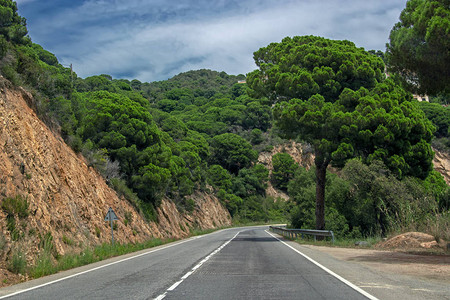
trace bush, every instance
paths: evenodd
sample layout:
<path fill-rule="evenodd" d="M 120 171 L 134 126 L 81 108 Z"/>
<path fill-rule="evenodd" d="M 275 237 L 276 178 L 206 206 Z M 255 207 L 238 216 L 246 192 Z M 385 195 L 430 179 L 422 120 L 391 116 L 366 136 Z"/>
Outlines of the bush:
<path fill-rule="evenodd" d="M 280 189 L 286 191 L 288 183 L 293 177 L 295 172 L 298 167 L 297 163 L 293 159 L 289 154 L 285 153 L 278 153 L 272 156 L 272 161 L 273 169 L 272 173 L 272 177 L 271 179 L 273 184 Z"/>
<path fill-rule="evenodd" d="M 14 273 L 19 274 L 25 274 L 27 266 L 27 262 L 25 256 L 22 251 L 18 250 L 17 250 L 13 252 L 11 261 L 10 262 L 8 266 L 8 270 Z"/>
<path fill-rule="evenodd" d="M 16 215 L 20 218 L 22 219 L 28 217 L 29 213 L 28 209 L 29 205 L 27 199 L 19 195 L 17 196 L 11 199 L 11 197 L 3 199 L 1 206 L 2 209 L 6 214 L 11 215 Z"/>
<path fill-rule="evenodd" d="M 37 260 L 35 265 L 31 268 L 29 272 L 30 274 L 33 278 L 37 278 L 55 273 L 57 270 L 52 260 L 52 255 L 46 251 L 43 251 L 39 256 Z"/>

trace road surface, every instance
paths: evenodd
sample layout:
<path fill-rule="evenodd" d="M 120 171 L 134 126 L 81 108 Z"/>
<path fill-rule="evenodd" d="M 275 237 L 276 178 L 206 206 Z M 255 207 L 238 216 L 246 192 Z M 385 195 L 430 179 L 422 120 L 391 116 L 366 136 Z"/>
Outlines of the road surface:
<path fill-rule="evenodd" d="M 128 255 L 6 288 L 0 290 L 0 299 L 67 299 L 376 299 L 327 269 L 311 260 L 267 232 L 267 226 L 228 229 Z"/>

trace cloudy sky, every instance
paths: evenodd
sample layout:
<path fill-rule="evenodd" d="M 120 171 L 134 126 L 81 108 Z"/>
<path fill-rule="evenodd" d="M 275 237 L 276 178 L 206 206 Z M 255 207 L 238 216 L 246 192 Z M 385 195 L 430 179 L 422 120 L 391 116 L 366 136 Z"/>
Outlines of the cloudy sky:
<path fill-rule="evenodd" d="M 31 39 L 56 55 L 63 65 L 73 64 L 75 72 L 81 77 L 103 74 L 108 74 L 116 78 L 138 79 L 146 82 L 164 80 L 182 72 L 205 68 L 235 74 L 246 74 L 256 68 L 253 59 L 253 52 L 272 42 L 279 42 L 283 37 L 299 35 L 317 35 L 332 39 L 347 39 L 366 49 L 384 50 L 391 28 L 398 20 L 401 10 L 406 6 L 406 0 L 210 0 L 56 0 L 49 1 L 28 0 L 17 0 L 20 15 L 26 18 Z"/>

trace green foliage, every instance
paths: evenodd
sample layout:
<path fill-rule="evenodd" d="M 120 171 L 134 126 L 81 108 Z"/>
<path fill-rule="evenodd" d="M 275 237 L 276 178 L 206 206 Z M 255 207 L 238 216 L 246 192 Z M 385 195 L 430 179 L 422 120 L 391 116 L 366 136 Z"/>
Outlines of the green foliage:
<path fill-rule="evenodd" d="M 316 162 L 331 162 L 337 166 L 343 166 L 346 160 L 354 156 L 360 156 L 369 162 L 378 159 L 383 160 L 385 164 L 399 176 L 413 175 L 418 177 L 425 178 L 431 169 L 432 152 L 429 143 L 432 137 L 432 126 L 418 108 L 416 103 L 410 101 L 410 96 L 388 79 L 386 82 L 377 84 L 371 92 L 361 89 L 356 92 L 346 89 L 335 103 L 325 102 L 324 98 L 316 95 L 305 101 L 293 98 L 289 103 L 283 102 L 276 106 L 275 111 L 279 126 L 287 136 L 299 136 L 314 146 L 316 154 Z"/>
<path fill-rule="evenodd" d="M 29 273 L 33 278 L 38 278 L 52 274 L 56 273 L 57 269 L 53 262 L 52 256 L 49 252 L 43 251 L 38 257 L 36 263 L 30 268 Z"/>
<path fill-rule="evenodd" d="M 387 51 L 386 55 L 390 72 L 398 74 L 405 84 L 412 90 L 422 94 L 436 94 L 440 92 L 450 93 L 450 74 L 447 69 L 450 64 L 450 41 L 449 37 L 450 33 L 450 8 L 447 0 L 409 0 L 406 4 L 406 8 L 401 12 L 400 21 L 392 28 L 387 46 Z"/>
<path fill-rule="evenodd" d="M 298 167 L 298 166 L 290 155 L 286 153 L 278 153 L 272 156 L 272 163 L 273 167 L 272 176 L 271 180 L 274 186 L 282 190 L 286 191 L 288 183 L 293 177 L 294 173 Z"/>
<path fill-rule="evenodd" d="M 204 69 L 196 71 L 189 71 L 178 75 L 166 81 L 161 81 L 157 82 L 136 84 L 135 86 L 140 88 L 146 97 L 156 99 L 168 98 L 165 93 L 172 90 L 177 92 L 168 94 L 173 97 L 183 96 L 183 92 L 187 90 L 193 91 L 193 95 L 196 97 L 201 97 L 210 98 L 220 93 L 226 93 L 232 90 L 234 84 L 239 80 L 245 79 L 245 76 L 241 75 L 236 76 L 228 75 L 224 72 L 218 72 Z M 188 97 L 192 95 L 190 92 L 187 92 Z"/>
<path fill-rule="evenodd" d="M 357 238 L 363 236 L 384 235 L 389 232 L 396 231 L 421 231 L 430 232 L 430 220 L 435 219 L 443 222 L 442 216 L 449 209 L 444 206 L 439 208 L 440 203 L 446 199 L 449 187 L 445 184 L 441 175 L 433 172 L 424 180 L 408 177 L 400 180 L 393 175 L 381 161 L 375 161 L 368 165 L 363 164 L 360 160 L 355 159 L 349 161 L 342 170 L 341 177 L 333 174 L 327 174 L 325 201 L 328 208 L 325 213 L 326 229 L 334 232 L 337 237 Z M 291 214 L 291 226 L 295 228 L 313 228 L 315 224 L 315 197 L 314 168 L 308 171 L 300 167 L 296 172 L 294 178 L 289 182 L 288 193 L 296 205 Z"/>
<path fill-rule="evenodd" d="M 117 192 L 119 196 L 125 197 L 144 217 L 148 222 L 153 221 L 157 221 L 157 216 L 154 208 L 152 204 L 143 202 L 127 185 L 125 181 L 121 179 L 117 178 L 111 178 L 110 183 L 111 187 Z M 100 230 L 97 235 L 99 238 Z M 131 224 L 131 219 L 130 222 Z"/>
<path fill-rule="evenodd" d="M 262 143 L 264 141 L 264 137 L 263 137 L 261 129 L 255 128 L 251 131 L 250 136 L 250 142 L 254 145 L 256 145 Z"/>
<path fill-rule="evenodd" d="M 28 217 L 29 213 L 29 204 L 26 198 L 19 195 L 15 196 L 17 197 L 12 197 L 4 198 L 1 204 L 1 209 L 5 212 L 6 216 L 6 226 L 11 235 L 11 239 L 14 241 L 17 241 L 24 236 L 24 233 L 17 225 L 16 219 L 24 219 Z"/>
<path fill-rule="evenodd" d="M 0 3 L 0 34 L 8 39 L 9 41 L 20 44 L 29 42 L 29 40 L 26 36 L 28 32 L 26 26 L 26 19 L 18 15 L 17 10 L 17 5 L 15 1 L 6 0 L 2 0 Z"/>
<path fill-rule="evenodd" d="M 232 186 L 232 175 L 225 169 L 222 166 L 218 165 L 212 165 L 209 167 L 208 174 L 208 181 L 212 186 L 225 191 L 230 191 L 230 190 Z"/>
<path fill-rule="evenodd" d="M 280 43 L 272 43 L 266 47 L 260 49 L 254 53 L 254 59 L 259 69 L 252 72 L 247 76 L 247 82 L 256 94 L 273 100 L 294 98 L 307 99 L 316 94 L 322 95 L 327 102 L 334 102 L 346 87 L 355 91 L 362 87 L 371 88 L 378 82 L 383 81 L 384 71 L 384 65 L 382 60 L 374 55 L 370 55 L 361 48 L 357 48 L 354 44 L 348 41 L 334 41 L 312 36 L 297 36 L 292 38 L 287 37 Z"/>
<path fill-rule="evenodd" d="M 257 154 L 252 148 L 251 144 L 238 135 L 230 133 L 227 133 L 213 137 L 211 141 L 211 150 L 210 163 L 220 165 L 232 173 L 237 174 L 240 169 L 250 166 L 252 162 L 256 160 Z"/>
<path fill-rule="evenodd" d="M 238 174 L 238 176 L 234 178 L 232 187 L 233 193 L 240 197 L 244 198 L 255 195 L 265 196 L 265 189 L 267 188 L 268 176 L 269 172 L 262 164 L 257 164 L 250 168 L 241 169 Z"/>
<path fill-rule="evenodd" d="M 125 211 L 124 216 L 124 225 L 127 226 L 129 225 L 127 224 L 131 224 L 133 219 L 132 216 L 131 212 L 129 211 Z"/>
<path fill-rule="evenodd" d="M 13 241 L 17 241 L 20 237 L 20 231 L 17 227 L 16 229 L 16 221 L 14 215 L 8 214 L 6 218 L 8 232 L 10 230 L 11 238 Z"/>
<path fill-rule="evenodd" d="M 58 255 L 56 248 L 53 241 L 53 237 L 51 233 L 52 232 L 48 232 L 42 236 L 39 234 L 40 241 L 39 244 L 39 248 L 45 253 L 53 255 L 56 258 Z"/>
<path fill-rule="evenodd" d="M 67 245 L 72 246 L 74 245 L 74 241 L 65 235 L 63 235 L 62 239 L 63 243 L 65 243 Z"/>
<path fill-rule="evenodd" d="M 13 251 L 11 260 L 8 265 L 8 270 L 14 273 L 19 274 L 25 274 L 27 266 L 27 263 L 26 258 L 23 252 L 19 250 L 14 250 L 16 251 Z"/>
<path fill-rule="evenodd" d="M 281 200 L 276 200 L 270 197 L 265 197 L 257 195 L 252 195 L 254 196 L 247 197 L 240 208 L 239 214 L 235 218 L 236 223 L 261 222 L 285 222 L 287 218 L 288 213 L 291 208 L 288 203 Z"/>
<path fill-rule="evenodd" d="M 56 66 L 58 65 L 58 61 L 55 55 L 44 49 L 40 45 L 36 44 L 32 44 L 31 46 L 35 51 L 39 59 L 49 65 Z"/>
<path fill-rule="evenodd" d="M 449 137 L 450 119 L 450 107 L 446 107 L 436 103 L 429 103 L 425 101 L 421 101 L 423 102 L 419 102 L 419 106 L 424 112 L 426 116 L 433 124 L 436 128 L 434 135 L 438 138 Z"/>
<path fill-rule="evenodd" d="M 350 190 L 352 193 L 352 197 L 348 197 L 346 202 L 339 205 L 343 210 L 344 206 L 347 211 L 343 213 L 350 222 L 357 222 L 361 228 L 362 232 L 369 233 L 386 232 L 389 227 L 390 230 L 397 229 L 416 229 L 426 221 L 427 216 L 438 213 L 438 199 L 432 194 L 441 195 L 445 187 L 439 179 L 440 175 L 435 174 L 430 178 L 423 181 L 419 179 L 411 177 L 406 178 L 400 181 L 392 175 L 386 167 L 380 162 L 374 161 L 371 165 L 367 166 L 356 160 L 351 160 L 343 170 L 343 176 L 350 184 Z"/>
<path fill-rule="evenodd" d="M 8 215 L 16 215 L 20 218 L 22 219 L 28 217 L 29 213 L 29 204 L 26 198 L 19 195 L 15 196 L 17 197 L 12 197 L 4 198 L 1 204 L 1 207 L 4 212 Z"/>

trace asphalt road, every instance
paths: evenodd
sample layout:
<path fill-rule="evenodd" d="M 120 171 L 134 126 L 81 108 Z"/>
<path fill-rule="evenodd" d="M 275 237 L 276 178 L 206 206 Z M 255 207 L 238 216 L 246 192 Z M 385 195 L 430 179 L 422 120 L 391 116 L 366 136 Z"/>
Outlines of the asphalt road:
<path fill-rule="evenodd" d="M 266 232 L 267 227 L 255 227 L 251 228 L 236 228 L 224 230 L 207 235 L 167 245 L 65 272 L 6 288 L 0 290 L 0 298 L 15 299 L 368 299 L 369 295 L 364 295 L 349 283 L 307 259 L 300 253 Z"/>

